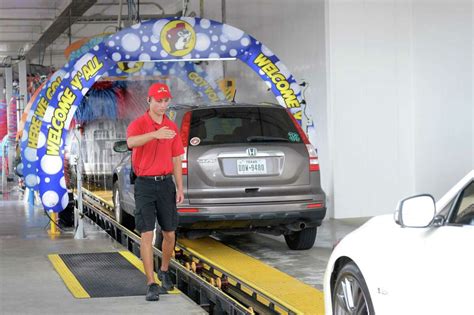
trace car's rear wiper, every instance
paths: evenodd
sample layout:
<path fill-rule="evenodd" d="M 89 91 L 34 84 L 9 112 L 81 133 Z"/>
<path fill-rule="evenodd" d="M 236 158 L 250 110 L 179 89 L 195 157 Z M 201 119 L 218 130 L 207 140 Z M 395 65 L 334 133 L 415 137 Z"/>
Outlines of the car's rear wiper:
<path fill-rule="evenodd" d="M 263 142 L 267 141 L 284 142 L 289 142 L 289 140 L 285 138 L 278 137 L 260 136 L 251 136 L 247 137 L 247 139 L 248 142 Z"/>

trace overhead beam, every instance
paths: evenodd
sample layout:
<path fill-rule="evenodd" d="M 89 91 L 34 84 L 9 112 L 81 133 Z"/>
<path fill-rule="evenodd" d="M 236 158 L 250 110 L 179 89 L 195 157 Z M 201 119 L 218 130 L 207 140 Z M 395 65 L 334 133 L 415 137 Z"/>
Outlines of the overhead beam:
<path fill-rule="evenodd" d="M 42 53 L 44 56 L 44 50 L 52 43 L 73 24 L 80 17 L 91 7 L 98 1 L 96 0 L 72 0 L 71 2 L 63 11 L 58 17 L 45 31 L 37 42 L 33 45 L 31 49 L 27 52 L 26 57 L 30 59 L 41 55 Z"/>

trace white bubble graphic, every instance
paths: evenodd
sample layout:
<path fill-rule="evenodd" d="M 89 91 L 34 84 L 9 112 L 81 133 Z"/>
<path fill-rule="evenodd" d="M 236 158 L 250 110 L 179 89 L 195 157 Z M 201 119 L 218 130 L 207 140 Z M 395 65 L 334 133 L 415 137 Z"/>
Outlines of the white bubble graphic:
<path fill-rule="evenodd" d="M 156 65 L 152 62 L 147 62 L 143 64 L 143 69 L 150 70 L 154 68 L 155 66 Z"/>
<path fill-rule="evenodd" d="M 24 155 L 27 160 L 31 162 L 37 161 L 36 160 L 36 149 L 35 149 L 28 147 L 24 150 Z"/>
<path fill-rule="evenodd" d="M 209 28 L 211 24 L 209 20 L 207 19 L 201 19 L 200 24 L 201 27 L 205 29 L 208 29 Z"/>
<path fill-rule="evenodd" d="M 260 69 L 258 72 L 260 76 L 261 74 L 261 76 L 265 74 L 264 71 Z"/>
<path fill-rule="evenodd" d="M 273 56 L 274 54 L 267 46 L 263 45 L 261 47 L 262 52 L 267 56 Z"/>
<path fill-rule="evenodd" d="M 200 51 L 204 51 L 208 49 L 211 43 L 209 36 L 203 33 L 200 33 L 196 34 L 196 41 L 195 50 Z"/>
<path fill-rule="evenodd" d="M 50 106 L 49 105 L 46 109 L 45 113 L 44 111 L 43 122 L 51 122 L 51 118 L 53 117 L 54 112 L 54 108 L 53 108 Z"/>
<path fill-rule="evenodd" d="M 141 61 L 149 61 L 151 60 L 150 55 L 146 53 L 141 53 L 143 54 L 140 54 L 138 59 Z"/>
<path fill-rule="evenodd" d="M 247 37 L 245 37 L 241 39 L 241 45 L 244 46 L 248 46 L 250 43 L 250 39 Z"/>
<path fill-rule="evenodd" d="M 282 96 L 277 96 L 276 98 L 278 102 L 281 106 L 285 106 L 286 108 L 285 103 L 285 102 Z"/>
<path fill-rule="evenodd" d="M 133 29 L 139 29 L 141 25 L 141 23 L 138 23 L 133 25 L 130 27 Z"/>
<path fill-rule="evenodd" d="M 115 46 L 115 42 L 111 40 L 112 41 L 110 41 L 106 44 L 110 47 L 114 47 Z"/>
<path fill-rule="evenodd" d="M 272 86 L 272 85 L 271 81 L 264 81 L 268 88 L 271 88 Z"/>
<path fill-rule="evenodd" d="M 100 46 L 96 45 L 93 47 L 94 51 L 98 51 L 99 49 L 99 47 Z"/>
<path fill-rule="evenodd" d="M 64 77 L 64 79 L 68 79 L 70 77 L 70 73 L 67 73 Z"/>
<path fill-rule="evenodd" d="M 59 196 L 58 195 L 55 191 L 50 190 L 45 192 L 44 191 L 42 198 L 43 205 L 47 206 L 45 207 L 51 207 L 49 208 L 56 206 L 59 200 Z"/>
<path fill-rule="evenodd" d="M 157 37 L 153 35 L 151 37 L 151 41 L 154 45 L 155 44 L 159 42 L 159 37 Z"/>
<path fill-rule="evenodd" d="M 274 64 L 280 69 L 280 73 L 284 75 L 287 78 L 289 78 L 291 74 L 287 67 L 280 61 L 279 61 Z"/>
<path fill-rule="evenodd" d="M 182 17 L 181 20 L 185 21 L 193 27 L 195 26 L 196 22 L 195 18 L 189 17 Z"/>
<path fill-rule="evenodd" d="M 17 166 L 17 168 L 16 168 L 19 175 L 23 175 L 23 167 L 24 169 L 23 163 L 19 163 Z"/>
<path fill-rule="evenodd" d="M 155 46 L 151 46 L 150 50 L 153 52 L 156 52 L 157 51 L 157 47 Z"/>
<path fill-rule="evenodd" d="M 220 59 L 220 55 L 217 53 L 210 53 L 209 56 L 209 58 L 215 58 Z"/>
<path fill-rule="evenodd" d="M 175 69 L 170 69 L 169 73 L 171 74 L 175 74 L 176 70 L 175 72 Z"/>
<path fill-rule="evenodd" d="M 236 40 L 240 39 L 244 34 L 244 32 L 232 26 L 225 24 L 224 24 L 222 28 L 222 33 L 226 35 L 228 39 L 235 41 Z"/>
<path fill-rule="evenodd" d="M 127 54 L 125 57 L 127 58 L 125 59 L 130 59 L 130 55 Z"/>
<path fill-rule="evenodd" d="M 69 197 L 67 192 L 65 193 L 64 194 L 61 199 L 61 205 L 64 210 L 67 206 L 69 201 Z"/>
<path fill-rule="evenodd" d="M 140 47 L 141 45 L 141 41 L 139 37 L 135 34 L 131 33 L 128 33 L 123 36 L 121 40 L 121 44 L 122 46 L 126 51 L 133 52 L 137 51 Z"/>
<path fill-rule="evenodd" d="M 149 41 L 149 37 L 145 35 L 145 36 L 142 37 L 142 41 L 146 43 L 147 42 Z"/>
<path fill-rule="evenodd" d="M 45 177 L 45 183 L 49 183 L 50 182 L 50 178 L 49 177 Z"/>
<path fill-rule="evenodd" d="M 43 132 L 39 132 L 38 137 L 37 149 L 38 148 L 40 148 L 44 146 L 46 142 L 46 137 Z"/>
<path fill-rule="evenodd" d="M 29 162 L 27 165 L 28 168 L 31 168 L 31 164 Z"/>
<path fill-rule="evenodd" d="M 213 40 L 211 41 L 216 41 L 220 38 L 216 35 L 212 35 L 211 39 Z"/>
<path fill-rule="evenodd" d="M 47 174 L 52 175 L 56 174 L 62 169 L 63 165 L 62 159 L 58 156 L 44 155 L 41 160 L 41 167 L 43 171 Z"/>
<path fill-rule="evenodd" d="M 168 55 L 169 54 L 165 51 L 163 50 L 162 49 L 160 53 L 161 57 L 166 58 Z"/>
<path fill-rule="evenodd" d="M 221 51 L 225 51 L 226 50 L 226 46 L 225 45 L 221 45 L 220 47 Z"/>
<path fill-rule="evenodd" d="M 299 93 L 301 89 L 299 84 L 298 84 L 295 82 L 294 82 L 290 84 L 290 88 L 294 91 L 295 95 Z"/>
<path fill-rule="evenodd" d="M 88 88 L 83 88 L 81 91 L 82 95 L 86 95 L 88 91 Z"/>
<path fill-rule="evenodd" d="M 25 177 L 25 182 L 28 187 L 34 187 L 37 183 L 37 176 L 33 174 L 30 174 Z"/>
<path fill-rule="evenodd" d="M 65 177 L 64 176 L 62 177 L 61 178 L 59 182 L 61 187 L 65 189 L 67 188 L 66 185 Z"/>
<path fill-rule="evenodd" d="M 23 132 L 22 136 L 21 141 L 24 142 L 28 139 L 28 133 L 24 132 Z"/>
<path fill-rule="evenodd" d="M 159 39 L 160 37 L 161 30 L 163 29 L 164 25 L 166 25 L 169 21 L 165 19 L 160 19 L 159 21 L 155 22 L 152 28 L 153 35 L 157 38 Z M 152 41 L 153 43 L 153 39 L 152 37 Z"/>
<path fill-rule="evenodd" d="M 237 50 L 233 49 L 232 48 L 229 52 L 230 56 L 235 57 L 237 54 Z"/>
<path fill-rule="evenodd" d="M 229 39 L 228 39 L 226 35 L 220 35 L 220 37 L 219 37 L 221 42 L 223 43 L 227 43 Z"/>
<path fill-rule="evenodd" d="M 116 62 L 121 60 L 121 54 L 117 52 L 114 52 L 112 55 L 112 60 L 116 61 Z"/>

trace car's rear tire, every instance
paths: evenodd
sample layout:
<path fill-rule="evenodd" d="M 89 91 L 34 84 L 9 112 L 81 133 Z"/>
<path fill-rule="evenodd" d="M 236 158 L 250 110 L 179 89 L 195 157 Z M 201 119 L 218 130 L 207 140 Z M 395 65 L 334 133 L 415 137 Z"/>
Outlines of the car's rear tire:
<path fill-rule="evenodd" d="M 358 267 L 353 262 L 349 262 L 341 268 L 337 276 L 332 293 L 333 315 L 340 315 L 353 314 L 362 315 L 371 315 L 375 314 L 369 291 L 364 278 Z"/>
<path fill-rule="evenodd" d="M 309 227 L 311 228 L 306 228 L 300 231 L 290 234 L 284 235 L 285 240 L 289 248 L 293 250 L 306 250 L 312 248 L 315 242 L 317 233 L 317 227 Z"/>

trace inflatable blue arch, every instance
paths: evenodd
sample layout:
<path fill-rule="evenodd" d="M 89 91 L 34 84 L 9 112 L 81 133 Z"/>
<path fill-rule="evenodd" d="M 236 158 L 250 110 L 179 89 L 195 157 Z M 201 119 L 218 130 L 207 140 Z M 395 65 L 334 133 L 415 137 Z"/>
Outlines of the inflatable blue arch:
<path fill-rule="evenodd" d="M 150 20 L 132 26 L 106 38 L 81 56 L 69 62 L 52 76 L 37 98 L 28 117 L 21 145 L 23 168 L 26 185 L 31 188 L 38 188 L 44 208 L 56 212 L 63 211 L 69 202 L 63 168 L 64 146 L 69 125 L 80 102 L 92 85 L 105 75 L 109 76 L 120 75 L 122 70 L 116 64 L 120 62 L 182 62 L 199 59 L 239 59 L 253 69 L 271 89 L 280 105 L 288 108 L 297 121 L 301 124 L 302 114 L 302 101 L 301 90 L 294 77 L 271 50 L 251 36 L 232 26 L 207 19 L 184 17 L 166 19 Z M 192 72 L 191 63 L 181 64 L 188 74 Z M 159 71 L 150 67 L 149 71 Z"/>

